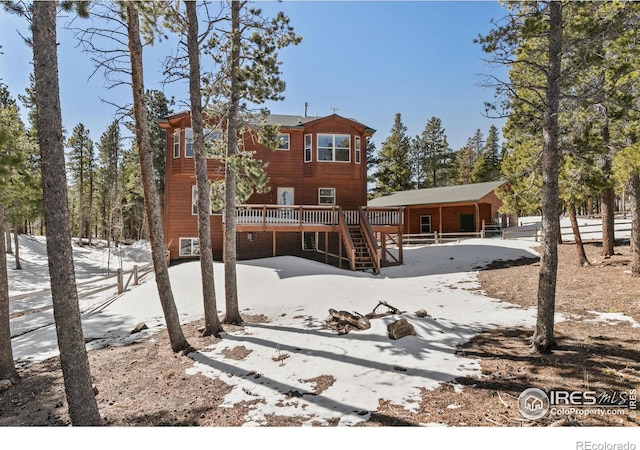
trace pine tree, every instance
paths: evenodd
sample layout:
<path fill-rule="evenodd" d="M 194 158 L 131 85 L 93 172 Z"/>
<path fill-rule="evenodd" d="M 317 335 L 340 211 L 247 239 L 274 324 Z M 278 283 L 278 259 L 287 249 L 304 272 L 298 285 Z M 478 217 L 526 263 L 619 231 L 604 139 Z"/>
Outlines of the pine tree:
<path fill-rule="evenodd" d="M 560 159 L 558 118 L 560 97 L 561 69 L 563 45 L 563 9 L 570 8 L 563 3 L 553 1 L 521 4 L 509 4 L 510 10 L 506 26 L 498 26 L 487 35 L 478 40 L 486 52 L 492 54 L 492 62 L 496 64 L 508 64 L 511 68 L 509 82 L 496 83 L 498 102 L 497 108 L 507 107 L 511 114 L 539 125 L 542 132 L 541 172 L 542 176 L 542 214 L 541 265 L 538 283 L 538 314 L 533 340 L 534 349 L 539 352 L 549 352 L 556 345 L 554 335 L 554 316 L 558 257 L 557 248 L 559 224 L 558 171 Z"/>
<path fill-rule="evenodd" d="M 81 323 L 70 237 L 66 179 L 59 90 L 57 54 L 56 13 L 57 1 L 33 2 L 32 41 L 37 108 L 38 136 L 41 155 L 48 256 L 52 298 L 60 358 L 70 416 L 73 425 L 100 425 L 101 419 L 94 394 Z"/>
<path fill-rule="evenodd" d="M 410 141 L 407 135 L 407 128 L 402 122 L 401 113 L 396 113 L 390 135 L 383 143 L 378 156 L 378 168 L 374 175 L 376 181 L 376 185 L 373 190 L 374 197 L 381 196 L 396 191 L 408 190 L 413 188 L 409 159 Z"/>
<path fill-rule="evenodd" d="M 275 147 L 275 128 L 260 125 L 262 119 L 249 106 L 258 107 L 268 100 L 278 101 L 282 99 L 285 86 L 280 70 L 279 50 L 290 45 L 297 45 L 302 38 L 295 34 L 288 17 L 282 11 L 272 18 L 266 18 L 260 8 L 249 6 L 247 1 L 227 1 L 223 3 L 228 15 L 221 14 L 227 26 L 218 28 L 217 45 L 210 53 L 219 70 L 207 77 L 208 85 L 203 87 L 210 93 L 214 106 L 207 111 L 209 116 L 218 119 L 221 127 L 220 132 L 226 146 L 222 156 L 225 167 L 224 196 L 224 228 L 225 297 L 226 311 L 224 323 L 241 323 L 238 304 L 236 265 L 236 206 L 238 199 L 257 190 L 265 189 L 267 181 L 262 162 L 254 159 L 250 153 L 240 151 L 243 146 L 242 137 L 250 134 L 269 146 Z"/>
<path fill-rule="evenodd" d="M 444 186 L 448 184 L 449 178 L 448 172 L 452 158 L 452 153 L 449 147 L 446 134 L 440 118 L 435 117 L 431 117 L 427 123 L 421 135 L 414 138 L 409 152 L 409 158 L 411 165 L 414 181 L 417 188 L 424 188 Z"/>
<path fill-rule="evenodd" d="M 122 237 L 122 203 L 120 197 L 121 188 L 119 180 L 123 151 L 121 147 L 122 140 L 119 123 L 114 120 L 101 136 L 98 146 L 99 162 L 98 174 L 99 182 L 98 181 L 100 200 L 101 234 L 107 240 L 109 247 L 112 240 L 117 244 L 118 240 Z"/>
<path fill-rule="evenodd" d="M 93 194 L 93 177 L 95 170 L 94 145 L 91 139 L 89 130 L 81 123 L 75 126 L 72 133 L 66 144 L 69 149 L 67 156 L 68 160 L 68 167 L 73 185 L 72 190 L 75 194 L 75 198 L 77 217 L 78 243 L 79 247 L 83 245 L 83 237 L 90 237 L 90 224 Z"/>
<path fill-rule="evenodd" d="M 478 154 L 471 173 L 471 182 L 476 183 L 499 180 L 501 173 L 500 169 L 501 163 L 501 150 L 499 142 L 498 129 L 493 125 L 490 126 L 487 138 Z"/>

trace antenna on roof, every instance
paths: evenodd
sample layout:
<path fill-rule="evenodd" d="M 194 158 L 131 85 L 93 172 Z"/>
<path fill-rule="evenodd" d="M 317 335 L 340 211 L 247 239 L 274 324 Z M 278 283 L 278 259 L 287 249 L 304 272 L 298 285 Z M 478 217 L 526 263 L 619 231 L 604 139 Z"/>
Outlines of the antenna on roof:
<path fill-rule="evenodd" d="M 335 115 L 337 110 L 339 110 L 339 108 L 333 107 L 330 108 L 333 110 L 333 114 Z"/>

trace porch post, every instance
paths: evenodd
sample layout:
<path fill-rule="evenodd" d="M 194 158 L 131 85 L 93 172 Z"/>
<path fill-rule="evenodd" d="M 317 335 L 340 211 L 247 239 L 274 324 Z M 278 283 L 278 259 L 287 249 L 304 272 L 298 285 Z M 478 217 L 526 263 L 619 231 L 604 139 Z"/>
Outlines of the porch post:
<path fill-rule="evenodd" d="M 273 257 L 276 257 L 277 255 L 277 235 L 276 231 L 272 231 L 272 249 Z"/>

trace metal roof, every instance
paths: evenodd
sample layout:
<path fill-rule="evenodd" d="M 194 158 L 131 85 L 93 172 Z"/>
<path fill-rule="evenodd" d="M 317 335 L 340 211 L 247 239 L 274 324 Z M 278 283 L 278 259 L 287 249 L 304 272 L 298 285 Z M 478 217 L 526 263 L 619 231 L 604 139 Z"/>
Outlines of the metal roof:
<path fill-rule="evenodd" d="M 395 192 L 378 198 L 367 201 L 369 206 L 390 207 L 437 204 L 455 203 L 476 202 L 506 183 L 505 181 L 493 181 L 491 182 L 422 189 Z"/>

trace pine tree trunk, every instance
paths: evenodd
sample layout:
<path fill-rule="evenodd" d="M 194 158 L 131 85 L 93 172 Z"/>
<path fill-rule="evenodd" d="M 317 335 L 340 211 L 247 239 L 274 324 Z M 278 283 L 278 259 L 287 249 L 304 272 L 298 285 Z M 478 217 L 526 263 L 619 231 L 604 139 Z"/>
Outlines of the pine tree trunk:
<path fill-rule="evenodd" d="M 11 229 L 10 229 L 5 232 L 6 242 L 6 253 L 9 254 L 13 254 L 12 246 Z"/>
<path fill-rule="evenodd" d="M 570 220 L 575 241 L 578 260 L 578 265 L 582 267 L 590 266 L 590 262 L 588 261 L 581 236 L 577 219 L 576 214 L 576 210 L 575 203 L 570 199 L 568 207 Z"/>
<path fill-rule="evenodd" d="M 611 186 L 603 189 L 600 194 L 601 198 L 602 235 L 603 242 L 602 243 L 602 256 L 606 257 L 610 257 L 614 255 L 615 236 L 614 235 L 614 218 L 615 214 L 614 199 L 614 190 Z"/>
<path fill-rule="evenodd" d="M 21 263 L 19 252 L 19 239 L 20 229 L 17 225 L 13 224 L 14 232 L 14 240 L 15 252 L 14 256 L 15 260 L 15 269 L 17 270 L 22 270 Z"/>
<path fill-rule="evenodd" d="M 128 44 L 131 61 L 131 69 L 136 139 L 141 169 L 141 175 L 144 193 L 145 206 L 149 231 L 149 236 L 158 292 L 166 323 L 172 349 L 175 352 L 186 351 L 191 348 L 183 333 L 171 286 L 165 255 L 164 240 L 161 217 L 159 215 L 159 203 L 156 189 L 148 129 L 148 121 L 146 103 L 144 93 L 142 47 L 140 37 L 140 30 L 138 10 L 135 2 L 127 2 L 126 11 L 128 31 Z"/>
<path fill-rule="evenodd" d="M 629 179 L 630 189 L 629 194 L 631 202 L 632 228 L 630 245 L 632 253 L 631 275 L 634 277 L 640 277 L 640 174 L 636 174 Z"/>
<path fill-rule="evenodd" d="M 205 326 L 203 336 L 218 336 L 223 331 L 217 311 L 210 223 L 210 211 L 211 205 L 206 152 L 204 138 L 204 125 L 202 113 L 202 102 L 200 86 L 200 62 L 199 55 L 197 14 L 195 1 L 185 1 L 188 23 L 187 44 L 189 57 L 190 73 L 189 79 L 192 126 L 196 176 L 200 255 L 200 263 L 204 306 Z"/>
<path fill-rule="evenodd" d="M 238 324 L 242 321 L 239 311 L 237 291 L 236 254 L 236 175 L 229 162 L 237 155 L 239 92 L 237 73 L 239 68 L 240 30 L 240 13 L 241 3 L 234 0 L 231 4 L 232 20 L 232 47 L 229 64 L 230 74 L 230 102 L 228 112 L 228 125 L 227 160 L 225 174 L 225 262 L 225 292 L 226 314 L 223 323 Z"/>
<path fill-rule="evenodd" d="M 558 169 L 560 161 L 560 155 L 558 144 L 559 81 L 561 72 L 562 30 L 562 4 L 558 2 L 549 2 L 549 69 L 547 75 L 546 97 L 547 105 L 544 112 L 543 127 L 542 174 L 543 181 L 542 195 L 541 267 L 540 267 L 537 298 L 538 304 L 536 327 L 533 338 L 533 350 L 542 353 L 548 353 L 555 347 L 554 330 L 554 319 L 558 260 L 557 237 L 559 226 Z"/>
<path fill-rule="evenodd" d="M 56 19 L 57 1 L 33 2 L 33 18 L 32 22 L 34 71 L 37 111 L 38 140 L 40 149 L 43 190 L 43 202 L 46 226 L 47 250 L 53 307 L 60 358 L 71 424 L 78 426 L 101 425 L 101 420 L 92 385 L 91 376 L 81 323 L 70 236 L 66 173 L 59 91 L 57 52 Z"/>
<path fill-rule="evenodd" d="M 14 384 L 19 383 L 19 376 L 14 363 L 12 348 L 10 326 L 10 314 L 9 299 L 8 280 L 7 265 L 5 239 L 0 239 L 0 380 L 9 380 Z M 0 206 L 0 229 L 5 230 L 4 207 Z"/>

